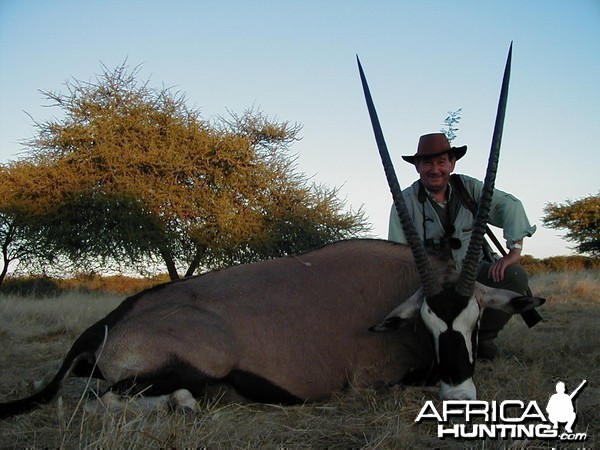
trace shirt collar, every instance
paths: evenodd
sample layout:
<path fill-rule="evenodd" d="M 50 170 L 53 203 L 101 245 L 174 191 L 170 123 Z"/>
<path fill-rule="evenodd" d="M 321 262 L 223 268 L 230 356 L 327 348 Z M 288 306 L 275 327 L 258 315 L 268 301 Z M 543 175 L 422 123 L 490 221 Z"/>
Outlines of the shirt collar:
<path fill-rule="evenodd" d="M 444 207 L 448 205 L 452 197 L 453 193 L 453 188 L 451 183 L 448 183 L 447 187 L 448 191 L 448 197 L 445 203 L 440 203 L 430 191 L 423 185 L 425 191 L 429 199 L 433 202 L 442 207 Z"/>

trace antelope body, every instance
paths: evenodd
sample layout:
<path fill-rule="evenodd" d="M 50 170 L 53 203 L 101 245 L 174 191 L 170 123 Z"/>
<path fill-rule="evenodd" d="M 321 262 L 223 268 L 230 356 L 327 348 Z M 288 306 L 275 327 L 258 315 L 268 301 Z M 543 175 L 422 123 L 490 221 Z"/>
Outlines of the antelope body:
<path fill-rule="evenodd" d="M 157 286 L 127 299 L 111 313 L 88 328 L 73 344 L 56 375 L 44 389 L 28 398 L 0 404 L 0 417 L 26 411 L 51 399 L 69 374 L 104 378 L 112 384 L 111 391 L 163 395 L 185 388 L 197 397 L 208 385 L 225 382 L 252 401 L 291 403 L 322 399 L 343 389 L 351 381 L 369 384 L 380 382 L 391 384 L 406 380 L 419 381 L 419 375 L 430 373 L 437 358 L 434 341 L 420 317 L 414 324 L 392 332 L 374 333 L 368 330 L 374 324 L 380 322 L 394 310 L 387 322 L 410 318 L 418 309 L 420 279 L 408 246 L 380 240 L 351 240 L 335 243 L 300 255 L 237 266 Z M 447 262 L 431 257 L 432 266 L 441 279 L 447 270 Z M 471 326 L 476 331 L 476 316 Z M 456 367 L 462 367 L 463 362 L 457 361 Z M 500 295 L 500 304 L 507 303 Z"/>

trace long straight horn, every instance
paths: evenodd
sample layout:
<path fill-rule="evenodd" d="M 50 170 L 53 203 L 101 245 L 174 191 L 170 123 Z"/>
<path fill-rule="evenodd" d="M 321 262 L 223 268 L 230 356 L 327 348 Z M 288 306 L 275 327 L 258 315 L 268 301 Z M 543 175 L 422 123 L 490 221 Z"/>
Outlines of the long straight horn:
<path fill-rule="evenodd" d="M 456 286 L 456 291 L 462 295 L 469 296 L 473 295 L 479 260 L 484 239 L 486 225 L 488 221 L 498 164 L 508 95 L 512 53 L 512 42 L 511 42 L 505 67 L 496 118 L 488 165 L 483 187 L 478 205 L 477 213 L 473 231 L 463 263 L 459 279 Z"/>
<path fill-rule="evenodd" d="M 440 288 L 425 250 L 423 243 L 416 230 L 406 206 L 396 174 L 387 147 L 379 121 L 362 66 L 357 54 L 357 61 L 363 89 L 368 110 L 380 155 L 386 176 L 393 198 L 395 207 L 399 216 L 407 241 L 411 249 L 423 288 L 424 295 L 429 297 L 438 293 Z"/>

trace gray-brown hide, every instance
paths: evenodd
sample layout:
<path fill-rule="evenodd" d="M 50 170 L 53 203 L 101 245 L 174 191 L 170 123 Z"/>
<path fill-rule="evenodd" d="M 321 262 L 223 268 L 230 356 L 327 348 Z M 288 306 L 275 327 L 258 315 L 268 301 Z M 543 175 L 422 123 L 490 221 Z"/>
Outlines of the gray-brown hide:
<path fill-rule="evenodd" d="M 260 380 L 257 390 L 276 386 L 299 401 L 321 399 L 341 390 L 352 380 L 368 383 L 378 382 L 395 383 L 410 371 L 430 367 L 435 357 L 431 337 L 423 328 L 406 327 L 393 333 L 372 333 L 368 329 L 416 291 L 420 284 L 410 249 L 404 245 L 378 240 L 351 240 L 335 243 L 303 254 L 228 268 L 156 287 L 126 299 L 118 308 L 84 332 L 74 343 L 55 379 L 44 390 L 30 398 L 0 405 L 0 417 L 31 409 L 32 404 L 49 401 L 74 367 L 76 375 L 85 375 L 97 360 L 97 375 L 105 378 L 118 388 L 134 379 L 171 391 L 182 387 L 198 393 L 208 379 L 229 381 L 236 387 L 242 387 L 246 396 L 252 398 L 252 381 Z M 435 270 L 441 272 L 445 269 L 445 263 L 431 259 Z M 188 367 L 189 376 L 181 376 Z"/>
<path fill-rule="evenodd" d="M 157 370 L 174 354 L 212 378 L 222 379 L 235 369 L 260 376 L 301 399 L 312 400 L 322 398 L 342 389 L 350 376 L 359 375 L 369 382 L 377 380 L 398 381 L 409 362 L 402 352 L 402 344 L 391 336 L 375 335 L 367 330 L 384 317 L 399 303 L 418 289 L 418 277 L 413 268 L 411 252 L 405 247 L 381 241 L 345 241 L 297 256 L 239 266 L 171 284 L 144 294 L 127 314 L 111 330 L 98 367 L 111 382 Z"/>

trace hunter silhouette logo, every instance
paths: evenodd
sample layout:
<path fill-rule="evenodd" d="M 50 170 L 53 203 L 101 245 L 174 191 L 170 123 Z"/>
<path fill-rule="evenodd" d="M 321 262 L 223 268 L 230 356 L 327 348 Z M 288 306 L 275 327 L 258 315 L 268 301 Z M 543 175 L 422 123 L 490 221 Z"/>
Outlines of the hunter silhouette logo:
<path fill-rule="evenodd" d="M 576 414 L 573 402 L 573 400 L 579 393 L 586 383 L 587 381 L 583 380 L 581 384 L 570 394 L 565 393 L 565 383 L 561 381 L 556 384 L 556 393 L 551 396 L 548 402 L 546 409 L 548 415 L 548 419 L 553 423 L 553 429 L 558 429 L 558 423 L 566 423 L 565 428 L 565 432 L 569 433 L 573 433 L 572 427 L 576 420 Z"/>
<path fill-rule="evenodd" d="M 437 435 L 441 440 L 449 437 L 465 439 L 558 439 L 562 441 L 586 441 L 587 433 L 574 433 L 573 427 L 577 418 L 574 401 L 588 381 L 584 380 L 570 394 L 566 393 L 565 383 L 561 381 L 556 384 L 556 392 L 550 396 L 546 406 L 545 413 L 535 400 L 526 401 L 518 400 L 491 401 L 475 400 L 444 400 L 439 406 L 432 400 L 426 401 L 414 422 L 432 421 L 437 422 Z M 559 424 L 564 424 L 564 430 L 560 430 Z"/>

